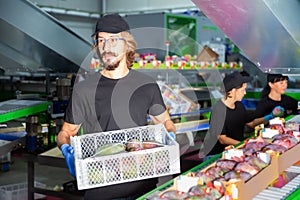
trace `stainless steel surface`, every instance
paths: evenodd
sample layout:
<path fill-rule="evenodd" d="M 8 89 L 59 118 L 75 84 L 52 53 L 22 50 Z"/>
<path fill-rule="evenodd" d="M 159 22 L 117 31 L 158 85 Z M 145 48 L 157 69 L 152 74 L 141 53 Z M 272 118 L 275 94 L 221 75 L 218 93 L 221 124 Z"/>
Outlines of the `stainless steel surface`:
<path fill-rule="evenodd" d="M 300 17 L 300 0 L 286 0 L 282 1 L 266 0 L 228 0 L 224 1 L 220 0 L 192 0 L 196 6 L 200 8 L 208 18 L 218 26 L 247 56 L 247 57 L 263 71 L 284 73 L 294 75 L 300 74 L 300 25 L 299 21 Z"/>
<path fill-rule="evenodd" d="M 4 114 L 16 111 L 21 109 L 28 108 L 32 106 L 41 105 L 39 104 L 43 104 L 47 101 L 28 100 L 24 100 L 12 99 L 13 100 L 9 100 L 1 102 L 0 103 L 0 114 Z"/>
<path fill-rule="evenodd" d="M 64 26 L 54 18 L 30 2 L 25 0 L 12 0 L 8 1 L 4 0 L 0 0 L 0 69 L 4 70 L 5 75 L 26 75 L 31 73 L 43 71 L 66 72 L 76 72 L 85 58 L 90 52 L 91 48 L 91 44 Z"/>

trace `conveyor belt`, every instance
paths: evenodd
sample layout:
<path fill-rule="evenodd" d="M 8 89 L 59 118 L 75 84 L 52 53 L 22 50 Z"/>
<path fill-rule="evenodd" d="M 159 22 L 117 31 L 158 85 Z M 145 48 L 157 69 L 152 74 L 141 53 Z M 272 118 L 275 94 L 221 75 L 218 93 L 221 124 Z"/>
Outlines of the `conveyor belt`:
<path fill-rule="evenodd" d="M 254 200 L 268 200 L 272 199 L 277 200 L 283 200 L 287 198 L 290 195 L 297 189 L 300 187 L 300 166 L 291 166 L 285 171 L 296 173 L 298 173 L 298 175 L 282 187 L 280 188 L 273 187 L 269 187 L 262 191 L 257 195 L 252 199 Z"/>
<path fill-rule="evenodd" d="M 209 129 L 209 123 L 208 119 L 204 119 L 202 120 L 198 120 L 186 122 L 179 123 L 175 123 L 176 131 L 176 133 L 181 133 L 197 131 L 204 131 Z"/>
<path fill-rule="evenodd" d="M 194 116 L 198 116 L 212 112 L 211 111 L 211 109 L 200 109 L 200 110 L 184 113 L 180 113 L 170 114 L 170 116 L 171 118 L 182 117 Z M 148 115 L 147 120 L 150 121 L 151 121 L 151 119 Z"/>
<path fill-rule="evenodd" d="M 212 111 L 210 110 L 212 109 L 202 109 L 200 110 L 194 111 L 185 113 L 171 114 L 169 115 L 172 117 L 180 117 L 184 116 L 199 115 L 204 114 Z"/>
<path fill-rule="evenodd" d="M 179 129 L 176 129 L 176 133 L 183 133 L 191 131 L 201 131 L 208 130 L 209 128 L 209 124 L 207 123 L 203 124 L 199 124 L 192 126 Z"/>

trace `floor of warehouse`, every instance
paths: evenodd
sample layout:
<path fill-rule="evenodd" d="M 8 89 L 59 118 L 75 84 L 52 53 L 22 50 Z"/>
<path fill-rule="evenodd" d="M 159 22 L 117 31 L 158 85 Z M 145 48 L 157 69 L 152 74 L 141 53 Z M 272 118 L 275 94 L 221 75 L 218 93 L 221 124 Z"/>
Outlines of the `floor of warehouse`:
<path fill-rule="evenodd" d="M 24 199 L 21 197 L 27 197 L 27 193 L 24 189 L 24 186 L 27 187 L 28 174 L 27 170 L 28 170 L 27 162 L 26 161 L 18 151 L 18 153 L 12 152 L 9 165 L 9 169 L 3 169 L 0 172 L 0 199 L 4 198 L 13 199 Z M 34 168 L 35 184 L 42 188 L 53 190 L 58 190 L 62 189 L 62 184 L 67 182 L 73 179 L 66 168 L 52 167 L 35 163 Z M 35 195 L 35 199 L 52 199 L 42 195 Z M 18 197 L 16 198 L 7 198 L 9 197 Z"/>
<path fill-rule="evenodd" d="M 51 167 L 45 165 L 41 165 L 37 163 L 35 163 L 35 181 L 45 184 L 50 187 L 53 187 L 60 184 L 68 181 L 73 179 L 72 178 L 70 174 L 69 176 L 68 169 L 65 168 Z M 0 186 L 25 182 L 27 181 L 27 162 L 23 159 L 17 155 L 12 155 L 11 158 L 10 168 L 8 171 L 0 172 Z"/>

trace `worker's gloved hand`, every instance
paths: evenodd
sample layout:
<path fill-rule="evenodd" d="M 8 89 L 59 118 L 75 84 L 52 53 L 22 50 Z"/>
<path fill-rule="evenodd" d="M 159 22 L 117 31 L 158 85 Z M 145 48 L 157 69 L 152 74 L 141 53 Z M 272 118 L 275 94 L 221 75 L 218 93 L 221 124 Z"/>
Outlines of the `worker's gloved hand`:
<path fill-rule="evenodd" d="M 273 114 L 271 113 L 265 116 L 264 117 L 264 121 L 268 122 L 270 120 L 274 118 Z"/>
<path fill-rule="evenodd" d="M 165 136 L 165 140 L 167 145 L 173 144 L 173 140 L 172 139 L 176 140 L 176 134 L 175 136 L 174 132 L 168 132 L 168 135 Z"/>
<path fill-rule="evenodd" d="M 282 117 L 284 115 L 284 111 L 285 111 L 283 107 L 279 106 L 276 106 L 272 111 L 271 113 L 265 116 L 264 115 L 264 120 L 267 121 L 271 120 L 272 119 L 275 117 Z"/>
<path fill-rule="evenodd" d="M 175 140 L 176 140 L 176 134 L 175 136 L 174 132 L 168 132 L 171 137 Z"/>
<path fill-rule="evenodd" d="M 67 165 L 69 169 L 70 174 L 74 177 L 76 177 L 75 171 L 74 156 L 74 151 L 73 147 L 68 144 L 63 144 L 61 147 L 61 149 L 62 153 L 65 158 Z"/>

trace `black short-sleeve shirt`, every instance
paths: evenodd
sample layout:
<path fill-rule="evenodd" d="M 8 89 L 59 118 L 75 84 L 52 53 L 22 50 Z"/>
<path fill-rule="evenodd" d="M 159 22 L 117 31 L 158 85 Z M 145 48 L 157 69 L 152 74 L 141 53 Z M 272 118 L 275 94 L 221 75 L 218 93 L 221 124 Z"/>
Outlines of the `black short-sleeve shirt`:
<path fill-rule="evenodd" d="M 162 98 L 160 90 L 155 80 L 151 77 L 135 70 L 130 70 L 130 72 L 124 77 L 120 79 L 112 79 L 102 76 L 98 73 L 93 75 L 87 79 L 75 85 L 70 102 L 66 110 L 65 117 L 65 121 L 72 124 L 81 124 L 85 133 L 89 133 L 122 129 L 140 126 L 147 125 L 147 116 L 148 114 L 156 116 L 164 112 L 166 108 Z"/>
<path fill-rule="evenodd" d="M 134 127 L 147 125 L 147 114 L 156 116 L 162 113 L 166 110 L 159 87 L 154 79 L 147 75 L 134 70 L 130 70 L 129 74 L 123 78 L 119 79 L 110 79 L 97 73 L 91 76 L 85 80 L 75 85 L 73 90 L 71 99 L 65 113 L 65 121 L 72 124 L 81 124 L 85 134 L 106 131 L 116 130 Z M 156 188 L 157 178 L 142 180 L 91 189 L 85 191 L 85 199 L 109 199 L 140 195 Z"/>
<path fill-rule="evenodd" d="M 257 118 L 263 117 L 266 115 L 270 114 L 272 111 L 276 106 L 281 106 L 285 109 L 284 116 L 285 117 L 292 114 L 297 114 L 298 103 L 297 100 L 296 100 L 289 96 L 285 95 L 281 95 L 281 100 L 279 101 L 272 100 L 272 99 L 268 97 L 269 96 L 263 98 L 259 101 L 255 111 L 255 114 Z"/>
<path fill-rule="evenodd" d="M 228 108 L 220 99 L 212 109 L 212 112 L 210 120 L 210 126 L 207 134 L 205 138 L 203 146 L 205 155 L 212 155 L 217 154 L 223 152 L 226 145 L 222 145 L 218 140 L 218 136 L 222 134 L 226 135 L 226 136 L 236 140 L 241 141 L 244 139 L 244 130 L 246 123 L 251 122 L 254 118 L 254 116 L 246 110 L 243 104 L 239 101 L 235 103 L 235 109 Z"/>

